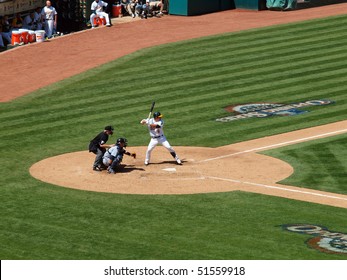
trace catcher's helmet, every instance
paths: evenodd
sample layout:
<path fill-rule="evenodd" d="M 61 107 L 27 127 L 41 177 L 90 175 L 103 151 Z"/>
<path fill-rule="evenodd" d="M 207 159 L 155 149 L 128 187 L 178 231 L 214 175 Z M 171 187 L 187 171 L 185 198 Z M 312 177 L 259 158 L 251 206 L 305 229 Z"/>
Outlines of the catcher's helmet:
<path fill-rule="evenodd" d="M 164 116 L 159 112 L 155 112 L 153 115 L 154 118 L 161 118 Z"/>
<path fill-rule="evenodd" d="M 120 145 L 118 144 L 123 143 L 125 148 L 127 145 L 127 139 L 125 138 L 118 138 L 116 142 L 116 145 Z"/>

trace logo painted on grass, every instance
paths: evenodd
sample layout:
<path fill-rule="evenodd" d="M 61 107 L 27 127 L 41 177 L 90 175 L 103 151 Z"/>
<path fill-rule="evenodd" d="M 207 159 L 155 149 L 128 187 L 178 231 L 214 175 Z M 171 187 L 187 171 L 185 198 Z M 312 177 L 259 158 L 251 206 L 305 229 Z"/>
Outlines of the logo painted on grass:
<path fill-rule="evenodd" d="M 328 105 L 334 103 L 334 101 L 326 100 L 312 100 L 308 101 L 289 104 L 263 103 L 258 103 L 238 105 L 232 105 L 225 108 L 225 110 L 231 113 L 237 113 L 234 115 L 216 119 L 216 121 L 223 122 L 228 122 L 242 119 L 251 118 L 261 118 L 273 116 L 290 116 L 302 114 L 309 111 L 302 110 L 301 108 L 312 106 L 317 106 Z"/>
<path fill-rule="evenodd" d="M 305 224 L 288 224 L 286 225 L 282 225 L 282 228 L 289 231 L 304 234 L 312 235 L 313 237 L 305 242 L 310 246 L 310 247 L 326 253 L 343 254 L 347 254 L 347 234 L 338 232 L 329 231 L 327 228 L 315 225 Z"/>

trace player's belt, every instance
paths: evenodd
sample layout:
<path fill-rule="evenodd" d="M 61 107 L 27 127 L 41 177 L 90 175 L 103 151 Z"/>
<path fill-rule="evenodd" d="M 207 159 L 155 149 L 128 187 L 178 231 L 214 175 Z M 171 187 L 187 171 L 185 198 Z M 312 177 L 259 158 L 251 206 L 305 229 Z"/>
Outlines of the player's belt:
<path fill-rule="evenodd" d="M 164 135 L 159 135 L 161 136 L 154 136 L 151 138 L 156 139 L 162 137 Z"/>

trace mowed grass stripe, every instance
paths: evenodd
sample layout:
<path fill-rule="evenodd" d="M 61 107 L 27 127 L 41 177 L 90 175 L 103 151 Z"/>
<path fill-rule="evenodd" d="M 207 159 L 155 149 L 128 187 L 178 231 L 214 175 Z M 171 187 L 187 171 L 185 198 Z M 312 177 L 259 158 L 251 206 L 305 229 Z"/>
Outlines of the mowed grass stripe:
<path fill-rule="evenodd" d="M 200 91 L 197 97 L 193 97 L 193 102 L 207 102 L 216 97 L 220 97 L 237 93 L 233 90 L 220 93 L 216 92 L 221 85 L 234 88 L 237 86 L 239 90 L 248 90 L 250 84 L 256 82 L 260 83 L 258 87 L 252 87 L 254 91 L 261 91 L 261 87 L 267 87 L 268 83 L 261 81 L 264 79 L 281 79 L 290 73 L 290 77 L 284 85 L 288 89 L 290 89 L 289 83 L 297 83 L 296 77 L 306 84 L 312 83 L 316 80 L 310 78 L 312 75 L 317 76 L 313 69 L 310 75 L 306 75 L 304 80 L 300 74 L 310 70 L 310 67 L 316 68 L 313 62 L 305 68 L 302 67 L 298 69 L 295 64 L 289 67 L 281 66 L 276 67 L 271 70 L 270 66 L 276 64 L 276 56 L 271 60 L 266 60 L 268 64 L 269 68 L 260 67 L 257 69 L 244 68 L 243 71 L 237 71 L 237 74 L 234 73 L 235 69 L 225 66 L 222 68 L 215 67 L 199 71 L 195 68 L 191 69 L 184 69 L 187 76 L 188 81 L 184 81 L 181 77 L 172 80 L 166 79 L 166 86 L 159 83 L 153 86 L 147 86 L 143 90 L 141 80 L 136 88 L 131 91 L 131 86 L 117 86 L 116 90 L 111 89 L 105 91 L 105 87 L 99 90 L 95 90 L 93 94 L 104 93 L 96 98 L 90 94 L 82 100 L 77 100 L 68 104 L 68 106 L 58 104 L 56 108 L 52 107 L 42 112 L 46 120 L 54 120 L 59 117 L 56 123 L 59 127 L 61 121 L 71 118 L 81 118 L 94 119 L 90 113 L 94 110 L 110 110 L 114 105 L 112 101 L 107 106 L 106 99 L 115 97 L 115 92 L 121 92 L 126 89 L 132 92 L 128 97 L 137 100 L 141 102 L 146 100 L 149 93 L 155 97 L 159 96 L 163 89 L 171 88 L 173 100 L 184 97 L 184 88 L 189 88 L 190 95 L 195 89 L 209 89 L 207 95 Z M 320 73 L 315 79 L 320 80 L 325 77 L 332 78 L 338 78 L 345 74 L 343 61 L 333 65 L 336 67 L 340 64 L 341 69 L 325 68 L 324 73 Z M 30 127 L 34 130 L 42 128 L 35 110 L 33 112 L 34 116 L 32 123 L 25 121 L 28 125 L 35 123 L 36 125 Z M 66 109 L 69 113 L 61 115 L 58 109 Z M 121 105 L 128 106 L 130 102 L 117 101 Z M 158 73 L 153 73 L 155 74 L 145 78 L 154 78 Z M 257 54 L 258 49 L 248 51 Z M 288 69 L 278 74 L 276 71 L 280 72 L 281 69 Z M 131 113 L 139 109 L 135 106 Z M 237 79 L 237 82 L 232 82 L 228 80 Z M 304 65 L 303 59 L 298 65 Z M 198 79 L 193 74 L 194 72 L 198 74 Z M 317 50 L 322 46 L 314 46 Z M 321 63 L 319 68 L 324 68 Z M 331 38 L 327 41 L 331 44 Z M 142 94 L 142 100 L 138 95 Z M 125 110 L 117 110 L 121 113 Z M 334 61 L 327 64 L 334 64 Z M 213 84 L 219 85 L 216 88 Z M 180 84 L 176 80 L 181 80 Z M 9 128 L 12 123 L 8 123 Z M 324 37 L 323 41 L 328 40 Z M 344 47 L 341 47 L 341 53 Z M 263 74 L 260 77 L 259 73 Z M 70 96 L 66 93 L 65 96 Z M 51 110 L 50 114 L 47 113 Z M 305 53 L 310 54 L 310 52 Z"/>
<path fill-rule="evenodd" d="M 332 34 L 337 34 L 333 32 Z M 319 40 L 322 40 L 322 37 L 320 37 L 321 39 Z M 179 59 L 176 61 L 181 61 Z M 330 32 L 329 32 L 330 34 L 332 33 Z M 136 67 L 137 69 L 139 68 L 137 67 Z M 329 41 L 331 41 L 330 39 Z M 132 67 L 131 69 L 133 69 Z M 121 71 L 120 73 L 122 73 Z M 311 36 L 312 38 L 312 35 Z M 324 40 L 324 37 L 323 38 Z M 244 48 L 243 47 L 243 49 L 244 49 Z M 195 52 L 196 54 L 196 51 Z M 140 71 L 141 71 L 141 70 L 140 69 Z"/>
<path fill-rule="evenodd" d="M 209 53 L 205 54 L 195 51 L 196 57 L 192 56 L 183 61 L 176 57 L 172 57 L 170 61 L 159 67 L 154 63 L 155 66 L 150 65 L 146 65 L 147 71 L 143 72 L 141 68 L 130 69 L 129 72 L 123 73 L 121 72 L 119 76 L 120 81 L 126 81 L 126 77 L 129 75 L 141 75 L 141 77 L 150 79 L 156 77 L 159 73 L 172 74 L 200 71 L 206 67 L 215 68 L 227 65 L 226 61 L 231 65 L 237 65 L 240 63 L 254 62 L 255 63 L 264 59 L 275 59 L 276 55 L 280 59 L 288 59 L 292 55 L 300 57 L 310 56 L 315 54 L 314 51 L 321 54 L 324 47 L 328 54 L 333 51 L 339 46 L 343 47 L 347 41 L 346 36 L 343 34 L 336 36 L 334 32 L 331 38 L 317 39 L 313 42 L 305 42 L 301 43 L 294 39 L 291 43 L 287 41 L 282 44 L 284 45 L 276 45 L 276 49 L 270 42 L 264 46 L 260 46 L 258 45 L 253 48 L 245 47 L 235 50 L 230 47 L 226 47 L 223 45 L 215 48 Z M 339 39 L 337 43 L 332 42 L 332 39 Z M 253 61 L 255 56 L 258 61 Z M 309 43 L 315 43 L 310 45 Z"/>
<path fill-rule="evenodd" d="M 70 98 L 75 98 L 80 99 L 80 97 L 73 97 L 76 95 L 65 95 L 68 96 L 73 96 Z M 319 47 L 314 47 L 317 49 L 321 49 L 321 46 L 317 46 Z M 312 53 L 308 51 L 304 53 L 310 54 Z M 90 87 L 87 88 L 85 89 L 90 91 Z M 60 101 L 59 97 L 58 100 L 55 101 L 58 102 Z M 198 70 L 194 68 L 195 69 L 191 69 L 193 70 L 191 71 Z M 330 49 L 329 49 L 328 52 L 332 50 Z M 126 85 L 126 81 L 125 79 L 125 83 Z M 218 70 L 218 67 L 214 67 L 217 68 Z M 291 58 L 289 57 L 288 57 L 289 59 Z M 157 75 L 157 73 L 154 74 Z M 119 81 L 122 82 L 122 80 Z M 319 57 L 319 52 L 318 55 Z M 150 78 L 152 77 L 147 77 Z M 323 55 L 322 57 L 324 57 Z M 260 59 L 259 61 L 261 61 Z M 185 72 L 187 72 L 186 70 Z M 91 96 L 90 98 L 92 98 Z M 54 103 L 54 100 L 53 101 Z"/>
<path fill-rule="evenodd" d="M 346 73 L 347 69 L 344 68 L 335 70 L 333 67 L 329 71 L 322 73 L 316 78 L 316 73 L 312 72 L 304 78 L 300 75 L 297 77 L 287 79 L 287 82 L 295 84 L 297 79 L 300 79 L 302 83 L 308 84 L 307 82 L 308 80 L 312 81 L 312 77 L 314 77 L 313 81 L 320 80 L 324 77 L 340 77 L 344 78 Z M 81 111 L 72 110 L 68 110 L 69 114 L 65 114 L 58 120 L 60 121 L 68 119 L 74 116 L 81 116 L 87 114 L 91 111 L 99 108 L 96 106 L 91 106 L 94 104 L 90 104 L 89 110 L 83 107 L 79 109 Z M 113 104 L 107 106 L 101 103 L 100 104 L 100 111 L 102 108 L 111 110 L 113 105 Z M 45 119 L 42 119 L 42 122 L 52 119 L 53 120 L 58 116 L 52 116 L 51 118 L 45 114 Z M 194 101 L 201 101 L 207 97 L 204 95 L 199 95 L 199 97 L 194 99 Z M 212 88 L 212 92 L 210 92 L 211 98 L 215 98 L 218 93 L 214 92 L 214 88 Z M 36 123 L 39 122 L 38 119 L 41 116 L 37 116 L 33 121 Z M 262 83 L 260 87 L 266 86 L 267 83 Z M 58 110 L 57 115 L 62 114 Z M 269 79 L 275 77 L 268 76 Z M 277 73 L 272 75 L 278 76 Z M 182 86 L 186 86 L 185 82 Z M 65 107 L 66 110 L 70 107 Z M 136 107 L 133 109 L 138 110 Z M 319 72 L 318 70 L 315 72 Z M 120 112 L 123 113 L 123 111 Z M 13 124 L 8 124 L 11 125 Z"/>
<path fill-rule="evenodd" d="M 294 172 L 293 175 L 280 182 L 286 184 L 290 184 L 298 186 L 304 186 L 310 188 L 345 194 L 347 194 L 347 178 L 345 175 L 347 171 L 347 168 L 345 164 L 346 150 L 346 144 L 347 134 L 340 135 L 316 140 L 309 143 L 302 143 L 297 145 L 289 146 L 278 149 L 265 152 L 265 154 L 275 156 L 278 158 L 284 159 L 293 166 L 295 171 L 300 170 L 300 172 Z M 335 174 L 336 176 L 331 177 L 331 174 Z"/>
<path fill-rule="evenodd" d="M 203 77 L 211 74 L 208 69 L 202 67 L 198 69 L 194 67 L 195 68 L 188 69 L 184 69 L 184 73 L 183 71 L 181 75 L 168 75 L 168 73 L 164 73 L 167 74 L 165 80 L 166 84 L 161 84 L 161 86 L 170 85 L 169 81 L 170 82 L 175 82 L 178 80 L 186 79 L 190 79 L 195 74 L 199 73 L 199 77 Z M 151 73 L 153 74 L 143 75 L 142 80 L 146 84 L 147 80 L 154 79 L 160 75 L 160 73 Z M 236 66 L 231 61 L 229 67 L 224 63 L 224 67 L 227 69 L 231 69 L 230 71 L 232 74 L 235 70 L 235 72 L 239 69 L 237 68 L 232 68 L 234 67 L 238 67 Z M 274 65 L 276 63 L 276 59 L 273 55 L 272 57 L 272 61 L 267 59 L 267 63 L 271 64 L 271 61 Z M 321 55 L 322 50 L 321 49 L 318 45 L 317 49 L 321 53 L 315 54 L 315 55 L 323 57 L 326 57 Z M 342 46 L 340 50 L 342 54 L 345 54 L 344 48 L 345 44 L 341 43 Z M 212 67 L 213 70 L 218 72 L 219 68 L 218 65 L 216 65 Z M 132 85 L 127 85 L 129 87 L 125 89 L 131 89 Z M 141 79 L 140 79 L 136 82 L 140 84 L 141 84 Z M 308 55 L 311 55 L 310 52 L 307 52 Z M 126 83 L 126 78 L 124 81 L 125 85 Z M 124 82 L 120 80 L 116 82 Z M 249 66 L 251 69 L 251 62 Z M 207 72 L 205 75 L 203 72 Z M 259 59 L 260 62 L 263 60 Z M 124 89 L 123 87 L 119 89 Z M 288 56 L 289 60 L 290 56 Z M 210 59 L 213 60 L 213 58 Z M 236 64 L 239 65 L 241 64 Z M 243 69 L 246 70 L 248 69 Z"/>
<path fill-rule="evenodd" d="M 316 62 L 320 64 L 317 66 L 313 63 L 315 62 L 314 58 L 320 55 L 316 55 L 309 61 L 311 62 L 310 66 L 314 66 L 315 69 L 320 68 L 324 68 L 324 64 L 321 63 L 324 61 L 329 62 L 330 65 L 336 61 L 340 61 L 342 64 L 347 54 L 339 52 L 331 56 L 327 55 L 319 57 Z M 266 65 L 277 65 L 272 69 L 277 70 L 284 70 L 288 71 L 291 69 L 295 69 L 301 65 L 305 65 L 305 60 L 302 60 L 287 67 L 281 63 L 277 64 L 275 59 L 275 62 L 271 61 L 271 62 L 268 61 L 263 64 Z M 36 114 L 36 109 L 30 109 L 26 110 L 14 111 L 5 118 L 1 118 L 3 121 L 9 119 L 13 118 L 14 116 L 21 117 L 25 118 L 31 116 L 25 111 L 31 111 L 31 114 Z M 72 110 L 75 105 L 79 110 L 81 102 L 89 103 L 92 107 L 94 101 L 98 101 L 98 99 L 95 99 L 94 94 L 88 98 L 85 98 L 81 101 L 79 97 L 74 97 L 76 101 L 75 103 L 69 103 Z M 60 103 L 54 103 L 46 110 L 47 114 L 50 110 L 65 109 L 67 105 Z M 142 89 L 138 89 L 137 91 L 133 91 L 132 95 L 127 95 L 127 97 L 137 96 Z M 264 74 L 264 69 L 260 68 L 259 70 L 254 68 L 253 72 L 256 74 L 258 70 Z M 126 88 L 119 88 L 119 90 L 131 90 L 131 84 Z M 105 96 L 111 98 L 113 95 L 113 89 L 110 94 Z M 246 71 L 252 67 L 250 62 L 250 67 L 243 70 Z M 229 67 L 224 67 L 220 70 L 227 69 Z M 239 75 L 243 72 L 237 71 L 238 75 Z M 302 67 L 301 67 L 296 71 L 301 71 Z M 267 71 L 271 71 L 271 69 Z M 168 80 L 165 81 L 169 82 Z"/>
<path fill-rule="evenodd" d="M 27 126 L 22 132 L 31 132 L 37 130 L 45 129 L 48 127 L 61 126 L 65 123 L 73 122 L 77 119 L 83 118 L 87 121 L 92 121 L 94 118 L 99 119 L 99 110 L 113 111 L 113 104 L 107 105 L 100 103 L 100 105 L 96 106 L 92 103 L 87 108 L 83 107 L 78 110 L 67 110 L 69 107 L 64 107 L 68 113 L 63 114 L 63 112 L 58 110 L 50 116 L 46 114 L 35 115 L 32 121 L 22 120 L 17 125 L 19 126 L 24 122 Z M 330 86 L 334 85 L 339 87 L 344 85 L 345 77 L 347 69 L 343 69 L 342 75 L 339 70 L 333 70 L 323 74 L 316 78 L 314 73 L 306 77 L 306 79 L 300 76 L 296 78 L 291 78 L 287 79 L 287 83 L 281 85 L 286 91 L 290 90 L 292 84 L 298 87 L 297 80 L 299 79 L 304 84 L 309 85 L 308 80 L 317 87 L 327 82 L 321 79 L 327 76 L 329 77 L 339 75 L 343 78 L 340 84 L 338 84 L 336 79 L 330 81 Z M 208 94 L 200 94 L 199 97 L 191 97 L 191 104 L 197 103 L 204 104 L 210 104 L 217 96 L 222 98 L 223 92 L 217 92 L 213 86 Z M 136 107 L 132 107 L 124 106 L 124 108 L 118 109 L 117 112 L 114 111 L 113 115 L 118 117 L 124 114 L 136 115 L 136 113 L 143 105 Z M 264 83 L 259 83 L 259 85 L 252 85 L 252 90 L 261 92 L 261 88 L 266 88 L 268 82 Z M 6 133 L 7 136 L 11 136 L 16 134 L 15 129 L 16 125 L 8 122 L 8 126 L 13 133 Z M 170 104 L 175 106 L 175 96 L 172 96 Z M 242 91 L 247 89 L 245 87 L 237 90 L 244 95 L 247 93 Z M 178 96 L 176 100 L 181 101 L 181 96 Z M 185 103 L 189 103 L 189 98 L 183 102 Z M 302 99 L 302 93 L 298 92 L 299 95 Z M 270 82 L 270 87 L 273 87 L 272 82 Z M 222 104 L 228 100 L 222 100 Z M 227 92 L 227 97 L 231 94 Z M 129 100 L 128 105 L 132 103 Z M 279 90 L 277 86 L 275 90 Z M 314 89 L 312 93 L 316 93 Z M 326 96 L 330 96 L 327 92 Z M 51 121 L 48 125 L 47 121 Z M 219 100 L 217 103 L 221 103 Z"/>
<path fill-rule="evenodd" d="M 308 31 L 309 36 L 298 33 L 295 36 L 286 38 L 281 38 L 286 35 L 286 30 L 282 30 L 280 37 L 276 36 L 272 37 L 267 34 L 264 42 L 258 42 L 258 40 L 255 40 L 250 36 L 243 45 L 238 45 L 233 42 L 228 43 L 227 41 L 219 42 L 215 45 L 211 46 L 205 46 L 205 44 L 203 48 L 195 48 L 185 49 L 181 51 L 179 50 L 180 46 L 179 44 L 173 44 L 172 47 L 168 46 L 162 47 L 166 55 L 170 56 L 174 56 L 176 63 L 179 63 L 180 61 L 188 59 L 189 61 L 193 56 L 197 59 L 201 57 L 206 55 L 213 54 L 218 51 L 228 52 L 232 52 L 238 55 L 243 53 L 244 50 L 254 49 L 266 47 L 272 44 L 283 46 L 289 44 L 294 44 L 302 42 L 302 43 L 307 45 L 324 39 L 339 37 L 346 32 L 345 31 L 342 25 L 338 24 L 330 30 L 315 34 Z M 158 56 L 154 62 L 160 62 L 166 58 L 164 57 Z M 239 36 L 236 34 L 231 34 L 229 38 L 233 38 Z M 201 44 L 206 42 L 197 40 L 196 44 Z M 174 53 L 170 53 L 172 49 Z M 214 37 L 209 40 L 214 40 Z"/>
<path fill-rule="evenodd" d="M 243 31 L 243 33 L 234 33 L 226 35 L 209 37 L 201 39 L 197 39 L 190 43 L 185 42 L 181 43 L 172 44 L 172 48 L 165 46 L 162 47 L 168 55 L 175 55 L 176 58 L 181 59 L 189 59 L 193 56 L 199 56 L 202 54 L 213 53 L 215 49 L 224 50 L 240 51 L 245 48 L 249 48 L 271 44 L 272 43 L 277 44 L 283 42 L 289 43 L 292 39 L 299 40 L 301 39 L 310 41 L 320 37 L 323 38 L 327 35 L 330 36 L 334 36 L 339 34 L 339 32 L 345 32 L 343 26 L 345 21 L 340 20 L 328 29 L 328 26 L 317 27 L 317 32 L 313 32 L 308 27 L 302 26 L 300 32 L 291 32 L 292 25 L 285 25 L 280 28 L 275 27 L 261 29 L 263 32 L 256 31 L 256 32 Z M 242 35 L 246 37 L 240 45 L 237 41 Z M 166 59 L 161 56 L 158 56 L 156 62 Z M 272 34 L 270 30 L 274 30 L 277 34 Z M 262 38 L 257 38 L 255 34 L 259 34 Z M 202 43 L 205 48 L 200 48 Z M 180 51 L 181 46 L 185 51 Z M 187 45 L 189 45 L 189 49 L 185 49 Z M 307 33 L 303 32 L 307 28 Z M 290 36 L 286 37 L 288 33 Z"/>

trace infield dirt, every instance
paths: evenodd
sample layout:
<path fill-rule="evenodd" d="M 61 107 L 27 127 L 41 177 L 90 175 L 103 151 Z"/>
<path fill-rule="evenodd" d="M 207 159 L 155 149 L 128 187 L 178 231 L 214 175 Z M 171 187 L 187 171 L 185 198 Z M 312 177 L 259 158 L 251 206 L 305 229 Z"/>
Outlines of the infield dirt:
<path fill-rule="evenodd" d="M 340 207 L 347 208 L 347 196 L 283 185 L 276 183 L 293 174 L 293 168 L 288 164 L 278 159 L 256 153 L 257 152 L 329 136 L 336 135 L 347 132 L 347 121 L 335 123 L 277 135 L 215 148 L 189 147 L 174 147 L 183 161 L 183 165 L 177 165 L 165 148 L 159 146 L 153 151 L 151 165 L 144 166 L 144 158 L 146 147 L 129 147 L 129 151 L 136 152 L 138 156 L 135 160 L 130 157 L 124 156 L 123 168 L 120 168 L 116 174 L 109 174 L 105 171 L 101 172 L 92 171 L 92 165 L 95 155 L 86 151 L 65 154 L 43 160 L 35 164 L 30 168 L 30 172 L 33 177 L 52 184 L 70 188 L 92 191 L 129 194 L 186 194 L 233 191 L 237 190 L 264 194 Z"/>

